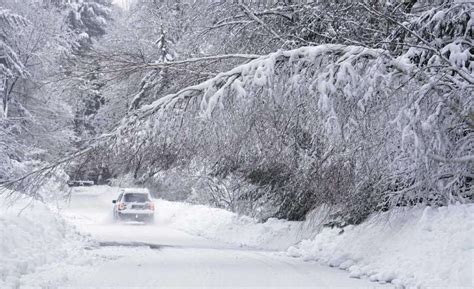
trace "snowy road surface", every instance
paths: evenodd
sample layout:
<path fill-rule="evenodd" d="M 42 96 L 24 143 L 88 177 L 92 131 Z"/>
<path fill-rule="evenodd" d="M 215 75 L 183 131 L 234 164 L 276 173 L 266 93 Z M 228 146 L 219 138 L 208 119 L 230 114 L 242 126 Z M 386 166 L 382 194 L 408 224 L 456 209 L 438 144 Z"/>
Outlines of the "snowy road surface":
<path fill-rule="evenodd" d="M 113 224 L 110 217 L 111 201 L 118 194 L 113 190 L 100 190 L 96 188 L 82 189 L 73 193 L 70 206 L 64 210 L 64 215 L 75 224 L 82 232 L 91 234 L 94 239 L 98 241 L 99 246 L 92 249 L 101 261 L 91 266 L 90 270 L 82 274 L 71 274 L 65 288 L 221 288 L 370 288 L 391 288 L 390 286 L 373 283 L 363 280 L 349 278 L 347 272 L 287 257 L 283 253 L 263 251 L 235 247 L 188 234 L 168 227 L 165 223 L 160 222 L 159 214 L 155 225 L 144 225 L 135 223 Z"/>

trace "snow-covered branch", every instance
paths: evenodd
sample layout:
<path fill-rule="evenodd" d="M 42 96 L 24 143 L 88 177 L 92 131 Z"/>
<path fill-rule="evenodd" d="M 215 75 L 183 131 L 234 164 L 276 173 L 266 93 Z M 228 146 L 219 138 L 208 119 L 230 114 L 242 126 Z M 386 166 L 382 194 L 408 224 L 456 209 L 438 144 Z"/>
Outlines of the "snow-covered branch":
<path fill-rule="evenodd" d="M 354 65 L 356 60 L 364 57 L 374 59 L 378 57 L 389 57 L 384 51 L 371 49 L 362 47 L 338 45 L 324 45 L 316 47 L 304 47 L 289 51 L 281 51 L 258 58 L 246 64 L 241 65 L 229 71 L 220 74 L 202 83 L 185 88 L 175 93 L 167 95 L 135 112 L 140 118 L 145 118 L 163 109 L 173 108 L 179 101 L 186 100 L 195 97 L 202 96 L 200 108 L 209 117 L 218 104 L 222 104 L 222 99 L 227 95 L 223 92 L 230 87 L 238 92 L 239 96 L 244 97 L 246 93 L 242 85 L 248 85 L 250 82 L 256 85 L 263 86 L 269 82 L 275 72 L 275 66 L 283 62 L 286 62 L 295 67 L 318 65 L 318 57 L 329 55 L 336 55 L 338 60 L 328 66 L 343 66 L 347 64 Z M 393 60 L 389 65 L 403 69 L 407 69 L 399 63 Z M 344 73 L 340 73 L 336 76 L 343 77 Z M 333 79 L 332 82 L 338 82 L 338 79 Z M 257 56 L 253 55 L 247 58 L 253 58 Z M 230 85 L 229 81 L 236 84 Z M 334 83 L 328 83 L 329 86 Z M 198 60 L 206 59 L 205 57 Z"/>

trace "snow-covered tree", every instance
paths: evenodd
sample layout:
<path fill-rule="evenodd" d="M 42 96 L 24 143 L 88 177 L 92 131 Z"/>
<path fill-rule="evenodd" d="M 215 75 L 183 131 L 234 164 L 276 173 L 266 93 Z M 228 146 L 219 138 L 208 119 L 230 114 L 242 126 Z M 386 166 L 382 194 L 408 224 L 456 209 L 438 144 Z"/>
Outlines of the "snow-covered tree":
<path fill-rule="evenodd" d="M 8 113 L 12 84 L 17 79 L 26 77 L 28 73 L 22 61 L 15 50 L 10 46 L 11 40 L 10 38 L 16 29 L 21 29 L 30 23 L 23 17 L 13 13 L 8 10 L 3 8 L 0 5 L 0 24 L 4 30 L 0 32 L 0 88 L 2 103 L 2 107 L 0 111 L 0 118 L 8 118 Z"/>
<path fill-rule="evenodd" d="M 110 0 L 82 0 L 73 2 L 67 1 L 64 8 L 68 11 L 67 21 L 70 27 L 76 34 L 80 36 L 80 49 L 86 49 L 90 48 L 94 39 L 98 37 L 102 36 L 106 33 L 105 28 L 110 18 L 111 9 L 110 8 L 112 1 Z"/>
<path fill-rule="evenodd" d="M 473 48 L 472 2 L 440 1 L 440 3 L 420 12 L 406 23 L 398 23 L 389 18 L 393 22 L 397 24 L 403 36 L 405 49 L 400 58 L 417 65 L 414 73 L 420 82 L 416 89 L 405 96 L 405 105 L 395 120 L 402 138 L 402 152 L 396 163 L 393 186 L 398 189 L 392 200 L 406 199 L 437 204 L 442 204 L 459 201 L 465 198 L 472 198 L 473 156 L 473 144 L 474 140 L 472 116 L 474 111 L 473 96 L 474 90 L 472 86 L 474 82 L 473 63 Z"/>
<path fill-rule="evenodd" d="M 78 40 L 66 24 L 63 12 L 40 1 L 14 1 L 4 0 L 0 2 L 2 14 L 1 20 L 2 24 L 1 40 L 2 52 L 1 71 L 2 113 L 3 117 L 0 121 L 0 141 L 2 149 L 0 151 L 0 182 L 8 181 L 14 179 L 46 164 L 56 158 L 67 153 L 72 137 L 72 115 L 67 96 L 63 92 L 63 83 L 60 82 L 61 66 L 74 50 Z"/>

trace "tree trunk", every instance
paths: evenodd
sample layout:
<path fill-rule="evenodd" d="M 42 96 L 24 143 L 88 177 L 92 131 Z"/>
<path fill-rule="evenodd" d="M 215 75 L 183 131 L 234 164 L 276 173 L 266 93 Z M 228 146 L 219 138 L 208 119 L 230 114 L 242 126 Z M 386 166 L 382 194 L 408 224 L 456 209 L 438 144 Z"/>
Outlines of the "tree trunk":
<path fill-rule="evenodd" d="M 2 108 L 0 117 L 6 119 L 8 116 L 8 105 L 9 101 L 8 84 L 8 80 L 9 79 L 5 78 L 3 87 L 2 104 Z"/>

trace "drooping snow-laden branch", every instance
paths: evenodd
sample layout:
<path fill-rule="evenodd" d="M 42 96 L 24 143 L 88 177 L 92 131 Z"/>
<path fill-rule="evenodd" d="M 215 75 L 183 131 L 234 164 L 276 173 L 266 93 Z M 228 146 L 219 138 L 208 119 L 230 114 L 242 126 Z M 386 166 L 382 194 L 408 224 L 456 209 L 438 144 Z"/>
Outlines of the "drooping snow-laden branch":
<path fill-rule="evenodd" d="M 347 90 L 350 86 L 358 87 L 363 78 L 366 82 L 362 86 L 367 87 L 377 81 L 377 76 L 382 77 L 391 70 L 397 73 L 408 73 L 410 66 L 403 62 L 392 58 L 384 50 L 367 48 L 356 46 L 334 45 L 322 45 L 313 47 L 303 47 L 298 49 L 286 51 L 280 51 L 260 57 L 246 64 L 241 65 L 199 84 L 187 87 L 175 93 L 164 96 L 152 103 L 130 113 L 122 122 L 118 130 L 125 129 L 131 125 L 135 127 L 142 122 L 161 112 L 175 108 L 183 103 L 187 103 L 191 100 L 199 102 L 198 110 L 203 116 L 210 118 L 216 107 L 222 108 L 224 99 L 234 95 L 238 98 L 248 97 L 255 90 L 270 85 L 276 72 L 274 67 L 284 65 L 290 72 L 289 79 L 310 70 L 317 71 L 313 79 L 304 80 L 320 95 L 320 105 L 323 112 L 329 115 L 334 114 L 334 109 L 329 98 L 329 94 L 337 94 L 337 87 Z M 362 67 L 363 59 L 369 59 L 373 62 L 372 67 L 377 71 L 377 75 L 368 76 L 355 72 Z M 358 100 L 360 108 L 370 95 L 367 95 L 366 99 Z"/>
<path fill-rule="evenodd" d="M 314 47 L 303 47 L 298 49 L 287 51 L 279 51 L 268 55 L 262 56 L 246 64 L 241 65 L 229 71 L 218 74 L 217 76 L 199 84 L 185 88 L 175 93 L 167 95 L 161 98 L 149 105 L 146 105 L 137 111 L 133 112 L 134 118 L 145 119 L 150 116 L 163 110 L 173 108 L 178 102 L 187 100 L 191 98 L 200 98 L 200 106 L 201 112 L 210 117 L 217 105 L 222 105 L 222 99 L 226 96 L 225 89 L 231 89 L 237 92 L 239 96 L 245 97 L 246 93 L 243 86 L 251 84 L 262 86 L 267 85 L 275 72 L 275 66 L 281 63 L 286 63 L 291 66 L 303 68 L 308 67 L 318 68 L 318 60 L 323 57 L 335 57 L 335 63 L 328 63 L 324 69 L 329 70 L 341 67 L 350 71 L 349 65 L 356 65 L 356 60 L 363 58 L 368 58 L 372 59 L 383 58 L 387 59 L 386 67 L 393 67 L 397 71 L 405 71 L 409 69 L 407 65 L 403 63 L 390 58 L 386 51 L 355 46 L 335 45 L 323 45 Z M 341 78 L 347 75 L 341 72 L 336 76 Z M 343 80 L 334 78 L 333 82 L 341 81 Z"/>
<path fill-rule="evenodd" d="M 183 111 L 183 107 L 196 110 L 202 117 L 210 119 L 215 109 L 233 109 L 224 103 L 232 99 L 236 100 L 255 97 L 255 91 L 262 90 L 268 90 L 277 80 L 278 75 L 284 74 L 293 86 L 301 85 L 314 92 L 314 98 L 318 101 L 319 112 L 331 133 L 338 134 L 338 126 L 345 125 L 338 115 L 343 115 L 355 107 L 363 114 L 366 106 L 370 106 L 377 87 L 383 84 L 389 88 L 389 83 L 397 79 L 396 74 L 407 75 L 412 68 L 408 63 L 392 58 L 386 51 L 379 49 L 373 49 L 357 46 L 333 45 L 320 45 L 322 46 L 307 47 L 286 51 L 279 51 L 259 58 L 218 75 L 204 82 L 183 89 L 175 93 L 164 96 L 150 104 L 130 112 L 117 129 L 118 134 L 125 138 L 129 135 L 146 127 L 145 123 L 152 122 L 164 112 L 175 109 Z M 389 94 L 387 90 L 381 89 L 380 94 Z M 199 104 L 194 106 L 187 106 L 191 102 Z M 391 79 L 388 75 L 395 75 Z"/>

